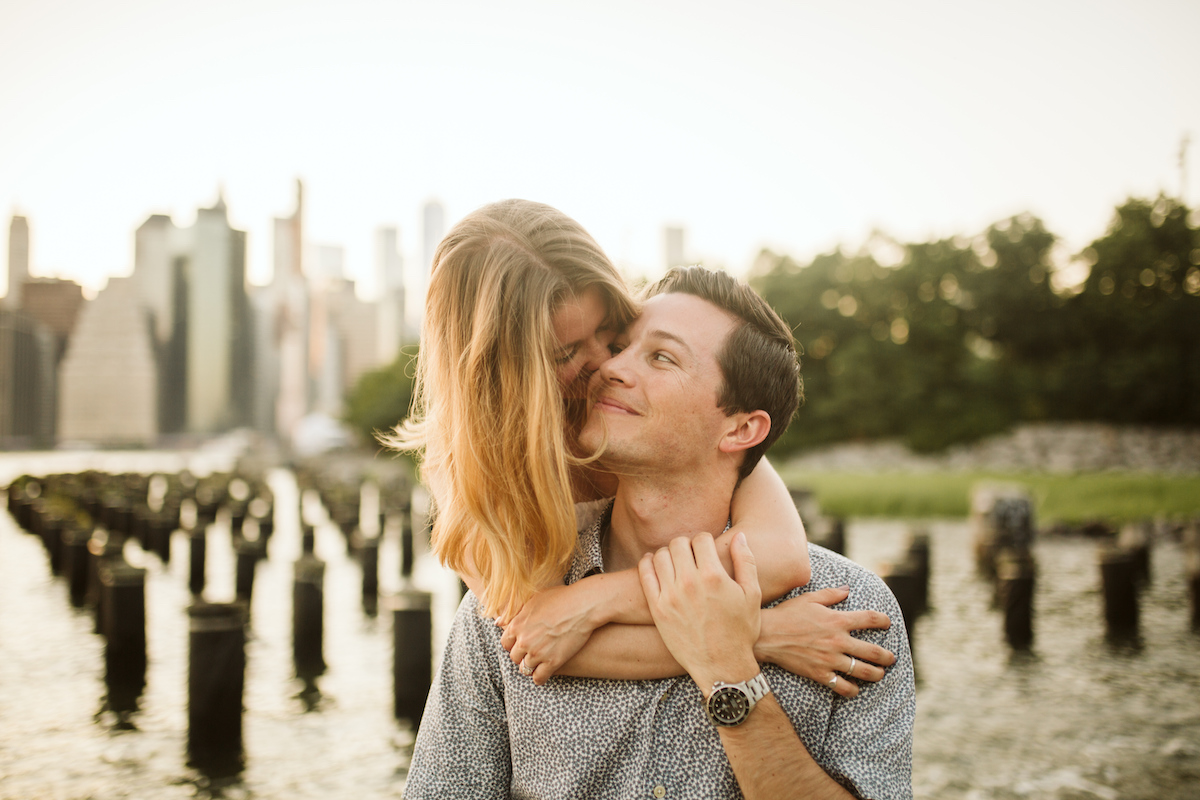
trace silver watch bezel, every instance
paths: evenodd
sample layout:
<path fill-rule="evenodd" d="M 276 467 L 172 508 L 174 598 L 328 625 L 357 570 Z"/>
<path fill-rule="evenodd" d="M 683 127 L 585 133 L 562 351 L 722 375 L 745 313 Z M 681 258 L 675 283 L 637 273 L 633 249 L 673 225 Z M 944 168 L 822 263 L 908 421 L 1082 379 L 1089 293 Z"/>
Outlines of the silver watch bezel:
<path fill-rule="evenodd" d="M 749 680 L 737 683 L 715 682 L 711 691 L 704 703 L 706 713 L 710 721 L 717 727 L 736 727 L 746 720 L 758 701 L 771 691 L 769 684 L 761 671 Z M 718 696 L 725 697 L 732 694 L 743 698 L 744 707 L 739 709 L 735 717 L 728 718 L 713 709 L 722 704 L 717 700 Z"/>

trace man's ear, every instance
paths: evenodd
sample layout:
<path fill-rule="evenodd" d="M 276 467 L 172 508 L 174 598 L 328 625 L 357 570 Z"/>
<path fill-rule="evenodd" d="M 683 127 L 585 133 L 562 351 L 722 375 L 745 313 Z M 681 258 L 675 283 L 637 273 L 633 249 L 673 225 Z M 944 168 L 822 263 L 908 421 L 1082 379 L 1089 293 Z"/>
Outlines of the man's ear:
<path fill-rule="evenodd" d="M 751 448 L 763 441 L 771 431 L 771 420 L 769 414 L 761 409 L 756 411 L 735 413 L 729 417 L 730 426 L 719 442 L 719 451 L 729 453 L 743 451 Z"/>

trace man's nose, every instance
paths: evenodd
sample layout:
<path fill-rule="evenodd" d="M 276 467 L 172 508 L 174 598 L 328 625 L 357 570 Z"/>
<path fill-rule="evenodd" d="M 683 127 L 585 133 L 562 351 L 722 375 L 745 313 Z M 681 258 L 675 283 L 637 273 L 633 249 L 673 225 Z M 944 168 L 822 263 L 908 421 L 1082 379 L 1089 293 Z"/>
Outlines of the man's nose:
<path fill-rule="evenodd" d="M 607 382 L 628 383 L 629 378 L 627 349 L 612 355 L 600 364 L 597 372 L 601 380 Z"/>

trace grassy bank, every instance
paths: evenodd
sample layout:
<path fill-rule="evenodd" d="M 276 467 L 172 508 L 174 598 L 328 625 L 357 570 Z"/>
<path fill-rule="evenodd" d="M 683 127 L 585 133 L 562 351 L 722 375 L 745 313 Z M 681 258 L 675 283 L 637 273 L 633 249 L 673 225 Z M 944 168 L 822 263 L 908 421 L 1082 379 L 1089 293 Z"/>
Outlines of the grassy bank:
<path fill-rule="evenodd" d="M 1101 519 L 1115 524 L 1153 517 L 1200 517 L 1200 477 L 1138 473 L 1085 473 L 1069 475 L 1040 473 L 1009 474 L 972 472 L 903 473 L 859 473 L 797 471 L 784 468 L 780 472 L 789 486 L 813 489 L 824 514 L 845 517 L 868 516 L 900 518 L 967 517 L 971 487 L 985 480 L 1025 485 L 1035 499 L 1039 526 L 1055 522 L 1078 522 Z"/>

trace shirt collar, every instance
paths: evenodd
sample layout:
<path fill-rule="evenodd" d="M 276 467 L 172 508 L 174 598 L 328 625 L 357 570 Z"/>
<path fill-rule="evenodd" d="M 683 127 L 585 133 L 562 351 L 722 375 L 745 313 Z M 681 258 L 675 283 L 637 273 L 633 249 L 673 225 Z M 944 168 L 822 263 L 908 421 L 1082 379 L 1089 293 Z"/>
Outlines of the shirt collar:
<path fill-rule="evenodd" d="M 576 550 L 571 569 L 565 579 L 566 584 L 572 584 L 584 578 L 604 572 L 603 555 L 603 539 L 609 528 L 615 500 L 610 502 L 605 509 L 590 526 L 580 531 Z M 732 527 L 732 519 L 728 519 L 723 534 Z"/>

